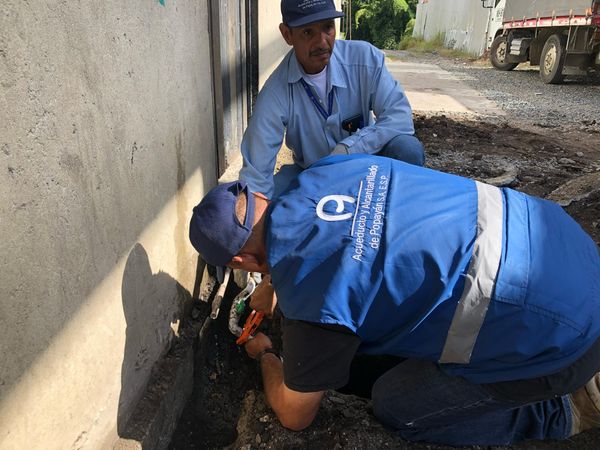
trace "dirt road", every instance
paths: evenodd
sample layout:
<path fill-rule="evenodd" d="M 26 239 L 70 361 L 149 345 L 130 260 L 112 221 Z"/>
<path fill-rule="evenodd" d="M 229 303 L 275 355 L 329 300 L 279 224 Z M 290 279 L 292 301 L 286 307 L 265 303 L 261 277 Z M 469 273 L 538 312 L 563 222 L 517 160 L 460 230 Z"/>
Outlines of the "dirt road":
<path fill-rule="evenodd" d="M 444 70 L 472 90 L 455 101 L 470 111 L 456 111 L 417 113 L 415 117 L 416 133 L 426 146 L 428 167 L 462 175 L 559 201 L 574 218 L 600 243 L 600 84 L 585 81 L 578 89 L 577 80 L 565 86 L 548 88 L 527 73 L 498 73 L 480 62 L 469 63 L 428 56 L 425 61 L 433 71 Z M 234 345 L 223 315 L 207 332 L 201 350 L 197 352 L 195 391 L 171 443 L 171 449 L 383 449 L 441 449 L 446 447 L 409 444 L 400 440 L 377 423 L 370 412 L 368 401 L 335 393 L 328 394 L 314 424 L 305 431 L 296 433 L 283 429 L 265 403 L 257 367 Z M 565 442 L 534 442 L 512 447 L 519 449 L 600 449 L 600 432 L 592 431 Z M 538 108 L 526 99 L 538 100 L 546 89 L 552 89 L 559 109 L 551 102 Z M 484 100 L 486 110 L 478 112 L 473 103 L 478 97 Z M 405 55 L 408 64 L 423 62 L 422 58 Z M 495 84 L 506 86 L 503 92 L 492 89 Z M 563 91 L 578 93 L 570 96 Z M 495 108 L 502 112 L 494 115 Z"/>

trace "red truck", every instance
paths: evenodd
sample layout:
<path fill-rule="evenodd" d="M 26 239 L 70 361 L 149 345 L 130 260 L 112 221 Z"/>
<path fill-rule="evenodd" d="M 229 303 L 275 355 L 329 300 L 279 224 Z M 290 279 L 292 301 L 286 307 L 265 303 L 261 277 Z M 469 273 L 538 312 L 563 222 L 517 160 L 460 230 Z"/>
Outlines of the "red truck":
<path fill-rule="evenodd" d="M 555 84 L 561 82 L 565 74 L 578 73 L 592 69 L 600 69 L 600 0 L 506 0 L 503 16 L 503 26 L 497 33 L 490 49 L 490 57 L 492 65 L 499 70 L 508 71 L 513 69 L 520 63 L 529 61 L 531 65 L 540 65 L 540 78 L 544 83 Z"/>

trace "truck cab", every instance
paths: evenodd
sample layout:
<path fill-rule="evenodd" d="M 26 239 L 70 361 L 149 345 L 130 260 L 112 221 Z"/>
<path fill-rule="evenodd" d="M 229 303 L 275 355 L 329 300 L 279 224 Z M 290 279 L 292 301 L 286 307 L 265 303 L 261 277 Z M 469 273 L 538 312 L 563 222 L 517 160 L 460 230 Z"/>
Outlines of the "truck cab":
<path fill-rule="evenodd" d="M 489 6 L 490 11 L 490 15 L 488 24 L 486 44 L 486 49 L 489 50 L 494 40 L 498 35 L 502 33 L 503 21 L 503 17 L 506 0 L 495 0 L 493 5 Z"/>

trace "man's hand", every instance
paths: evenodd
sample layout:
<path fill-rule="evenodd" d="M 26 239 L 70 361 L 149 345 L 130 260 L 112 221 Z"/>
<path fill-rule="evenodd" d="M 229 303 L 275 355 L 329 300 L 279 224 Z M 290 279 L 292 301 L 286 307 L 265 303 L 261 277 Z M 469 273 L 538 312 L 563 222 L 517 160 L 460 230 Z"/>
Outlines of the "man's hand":
<path fill-rule="evenodd" d="M 267 349 L 272 348 L 272 343 L 269 337 L 259 331 L 252 340 L 251 338 L 245 345 L 245 348 L 249 357 L 255 359 L 262 351 Z"/>
<path fill-rule="evenodd" d="M 277 303 L 277 299 L 271 281 L 271 275 L 265 275 L 260 283 L 256 288 L 251 297 L 250 307 L 258 312 L 263 312 L 268 317 L 272 317 L 275 308 Z"/>
<path fill-rule="evenodd" d="M 347 145 L 340 143 L 338 143 L 333 149 L 330 154 L 331 155 L 347 155 L 349 154 Z"/>

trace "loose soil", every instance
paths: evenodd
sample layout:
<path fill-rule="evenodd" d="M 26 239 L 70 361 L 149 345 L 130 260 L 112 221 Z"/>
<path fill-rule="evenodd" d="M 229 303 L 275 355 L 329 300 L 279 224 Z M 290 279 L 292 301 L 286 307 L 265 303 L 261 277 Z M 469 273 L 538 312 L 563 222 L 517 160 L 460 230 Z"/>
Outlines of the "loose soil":
<path fill-rule="evenodd" d="M 583 132 L 577 129 L 548 129 L 532 126 L 526 128 L 522 125 L 518 128 L 506 122 L 498 124 L 439 116 L 430 117 L 420 116 L 415 119 L 416 132 L 427 149 L 427 166 L 442 171 L 453 173 L 497 185 L 510 187 L 523 192 L 559 202 L 599 244 L 600 242 L 600 133 Z"/>

